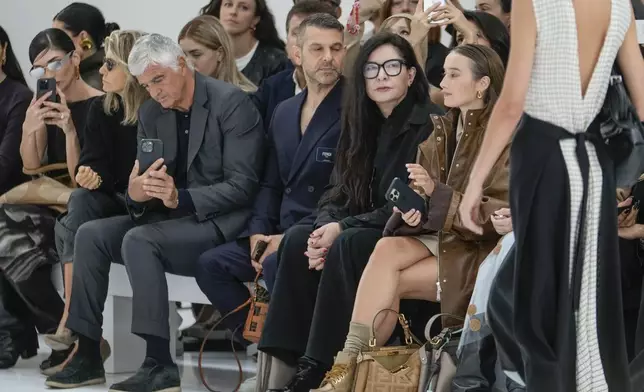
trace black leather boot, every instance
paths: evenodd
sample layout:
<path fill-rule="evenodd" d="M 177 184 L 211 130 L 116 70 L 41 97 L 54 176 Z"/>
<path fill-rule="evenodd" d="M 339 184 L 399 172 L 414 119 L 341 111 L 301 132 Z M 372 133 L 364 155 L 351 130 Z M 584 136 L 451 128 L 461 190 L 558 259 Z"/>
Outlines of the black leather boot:
<path fill-rule="evenodd" d="M 268 392 L 308 392 L 312 389 L 318 388 L 324 377 L 325 373 L 329 370 L 327 365 L 322 364 L 315 360 L 305 356 L 298 359 L 296 374 L 283 389 L 272 389 Z"/>

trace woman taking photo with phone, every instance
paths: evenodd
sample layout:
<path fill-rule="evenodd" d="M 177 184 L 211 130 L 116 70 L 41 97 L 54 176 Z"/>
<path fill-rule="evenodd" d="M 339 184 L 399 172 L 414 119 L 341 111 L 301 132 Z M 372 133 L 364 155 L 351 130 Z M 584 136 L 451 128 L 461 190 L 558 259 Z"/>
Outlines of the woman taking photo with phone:
<path fill-rule="evenodd" d="M 230 83 L 237 86 L 246 92 L 253 92 L 258 89 L 249 79 L 238 70 L 233 53 L 231 40 L 220 21 L 216 17 L 209 15 L 203 15 L 193 19 L 185 25 L 179 34 L 178 41 L 183 50 L 195 67 L 196 71 L 208 76 Z"/>
<path fill-rule="evenodd" d="M 65 310 L 55 334 L 45 336 L 45 341 L 53 350 L 66 350 L 77 340 L 65 326 L 67 320 L 72 287 L 75 236 L 79 227 L 86 222 L 127 213 L 123 199 L 137 152 L 137 122 L 138 109 L 149 97 L 148 93 L 128 71 L 127 60 L 134 43 L 143 33 L 136 31 L 118 30 L 105 39 L 105 59 L 100 71 L 102 78 L 105 95 L 94 100 L 89 108 L 85 137 L 75 177 L 79 188 L 72 193 L 67 206 L 67 212 L 58 218 L 55 226 L 56 246 L 60 260 L 64 267 L 65 283 Z M 102 354 L 104 361 L 109 354 L 109 347 L 104 340 L 102 346 Z"/>
<path fill-rule="evenodd" d="M 40 188 L 37 182 L 29 182 L 30 193 L 23 190 L 10 191 L 3 196 L 4 203 L 0 207 L 0 270 L 19 295 L 14 299 L 21 302 L 13 306 L 24 309 L 35 321 L 22 320 L 25 326 L 21 334 L 25 345 L 37 347 L 36 327 L 41 334 L 54 331 L 63 313 L 63 304 L 51 280 L 51 265 L 58 262 L 54 246 L 54 219 L 65 206 L 60 202 L 70 190 L 73 180 L 80 153 L 88 110 L 94 98 L 102 94 L 81 80 L 79 70 L 80 58 L 72 41 L 66 33 L 58 29 L 47 29 L 37 34 L 30 44 L 29 57 L 32 64 L 30 75 L 37 79 L 40 97 L 34 97 L 27 111 L 23 125 L 20 153 L 24 170 L 38 176 L 48 176 L 57 186 Z M 46 368 L 64 361 L 67 353 L 53 352 L 51 357 L 42 365 Z M 52 164 L 62 164 L 53 171 Z M 35 197 L 36 204 L 29 203 Z"/>
<path fill-rule="evenodd" d="M 474 159 L 480 148 L 488 119 L 503 85 L 504 68 L 497 54 L 489 48 L 478 45 L 464 45 L 453 50 L 445 61 L 445 76 L 441 84 L 445 97 L 445 105 L 453 109 L 446 116 L 431 115 L 434 131 L 429 138 L 419 146 L 416 163 L 406 165 L 411 185 L 425 200 L 425 213 L 412 209 L 402 214 L 396 207 L 385 229 L 385 238 L 378 241 L 360 280 L 345 345 L 318 391 L 350 392 L 352 387 L 357 358 L 360 352 L 368 350 L 372 323 L 376 324 L 374 334 L 379 345 L 387 342 L 397 324 L 398 316 L 394 313 L 384 313 L 374 321 L 377 314 L 384 309 L 399 309 L 401 299 L 417 299 L 441 303 L 441 311 L 464 319 L 479 265 L 496 245 L 499 235 L 492 224 L 491 217 L 497 210 L 508 205 L 508 177 L 509 145 L 495 165 L 485 188 L 485 201 L 481 217 L 485 224 L 483 233 L 475 234 L 464 228 L 456 212 Z M 444 319 L 443 328 L 462 324 L 457 319 Z"/>
<path fill-rule="evenodd" d="M 291 66 L 285 51 L 285 44 L 280 38 L 275 26 L 274 18 L 265 0 L 213 0 L 202 9 L 202 14 L 212 15 L 218 18 L 221 22 L 231 39 L 237 67 L 254 85 L 259 86 L 263 80 Z"/>

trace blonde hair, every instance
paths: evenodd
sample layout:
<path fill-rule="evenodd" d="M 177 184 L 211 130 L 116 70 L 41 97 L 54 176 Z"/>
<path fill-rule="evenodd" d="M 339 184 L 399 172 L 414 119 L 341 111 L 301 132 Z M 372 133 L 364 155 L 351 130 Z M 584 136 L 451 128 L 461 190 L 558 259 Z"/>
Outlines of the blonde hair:
<path fill-rule="evenodd" d="M 127 76 L 124 88 L 121 94 L 122 102 L 124 113 L 123 125 L 132 125 L 138 123 L 138 109 L 150 96 L 146 89 L 142 87 L 128 69 L 127 63 L 129 55 L 137 39 L 145 35 L 143 32 L 130 30 L 118 30 L 111 33 L 104 41 L 105 58 L 114 60 L 122 66 Z M 104 110 L 107 115 L 111 115 L 120 108 L 119 94 L 113 93 L 106 93 L 104 101 Z"/>
<path fill-rule="evenodd" d="M 203 15 L 195 18 L 186 24 L 182 29 L 177 40 L 180 41 L 185 38 L 189 38 L 201 45 L 213 50 L 221 49 L 223 53 L 223 58 L 215 74 L 209 76 L 235 85 L 246 92 L 253 92 L 257 90 L 256 86 L 238 70 L 232 51 L 232 44 L 230 39 L 224 28 L 218 19 L 211 15 Z"/>

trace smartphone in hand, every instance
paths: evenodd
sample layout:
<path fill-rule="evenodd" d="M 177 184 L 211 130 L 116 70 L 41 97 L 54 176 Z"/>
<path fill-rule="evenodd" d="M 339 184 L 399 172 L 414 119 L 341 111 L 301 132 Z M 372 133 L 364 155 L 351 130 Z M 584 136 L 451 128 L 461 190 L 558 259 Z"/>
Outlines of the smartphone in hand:
<path fill-rule="evenodd" d="M 395 177 L 386 193 L 387 200 L 392 202 L 401 212 L 406 213 L 413 209 L 422 213 L 423 215 L 425 212 L 425 200 L 408 185 L 399 178 Z"/>
<path fill-rule="evenodd" d="M 265 253 L 268 246 L 268 242 L 262 240 L 258 240 L 256 244 L 251 256 L 253 261 L 258 262 L 263 255 Z"/>
<path fill-rule="evenodd" d="M 37 90 L 36 94 L 37 98 L 40 98 L 47 93 L 51 91 L 51 95 L 47 99 L 47 101 L 59 103 L 60 100 L 56 88 L 56 78 L 41 78 L 43 79 L 38 79 L 37 84 Z"/>
<path fill-rule="evenodd" d="M 139 144 L 139 148 L 137 154 L 137 159 L 139 162 L 139 174 L 144 173 L 154 162 L 163 157 L 163 141 L 159 139 L 142 139 Z"/>

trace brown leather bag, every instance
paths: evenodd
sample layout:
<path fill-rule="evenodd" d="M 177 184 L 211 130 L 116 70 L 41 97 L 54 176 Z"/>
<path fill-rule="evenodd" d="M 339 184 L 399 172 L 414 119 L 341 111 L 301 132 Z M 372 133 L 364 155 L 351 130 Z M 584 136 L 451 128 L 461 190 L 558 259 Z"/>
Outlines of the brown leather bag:
<path fill-rule="evenodd" d="M 358 392 L 394 391 L 399 392 L 418 392 L 421 381 L 421 374 L 428 361 L 427 353 L 424 346 L 410 331 L 408 322 L 404 315 L 391 309 L 384 309 L 377 313 L 373 320 L 371 336 L 369 343 L 370 351 L 361 352 L 358 356 L 353 391 Z M 376 348 L 375 327 L 376 318 L 383 312 L 392 312 L 398 315 L 398 320 L 403 329 L 405 337 L 405 346 L 386 347 Z"/>
<path fill-rule="evenodd" d="M 250 309 L 244 328 L 243 336 L 245 339 L 254 343 L 259 343 L 269 308 L 269 295 L 266 289 L 257 283 L 262 273 L 258 273 L 254 281 L 253 295 L 250 300 Z"/>
<path fill-rule="evenodd" d="M 245 339 L 255 343 L 259 342 L 268 310 L 268 293 L 258 282 L 261 276 L 261 271 L 257 273 L 254 282 L 254 293 L 247 301 L 235 309 L 226 314 L 213 324 L 209 331 L 205 336 L 199 351 L 198 364 L 199 373 L 202 383 L 207 390 L 211 392 L 219 392 L 211 388 L 206 380 L 202 364 L 204 349 L 210 335 L 225 319 L 250 305 L 250 310 L 245 325 L 243 335 Z M 239 377 L 238 382 L 232 392 L 237 392 L 243 382 L 243 371 L 241 363 L 236 351 L 233 338 L 239 328 L 233 332 L 231 339 L 232 350 L 237 364 Z"/>

